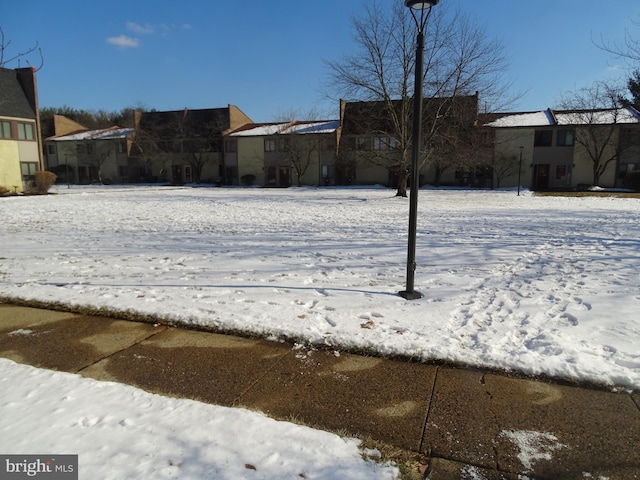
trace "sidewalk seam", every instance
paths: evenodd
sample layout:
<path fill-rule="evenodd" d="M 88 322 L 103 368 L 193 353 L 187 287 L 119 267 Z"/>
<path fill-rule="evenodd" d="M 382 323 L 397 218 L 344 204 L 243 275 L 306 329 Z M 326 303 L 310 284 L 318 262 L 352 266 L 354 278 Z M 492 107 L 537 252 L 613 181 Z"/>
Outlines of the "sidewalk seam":
<path fill-rule="evenodd" d="M 278 366 L 292 351 L 288 351 L 282 355 L 268 368 L 252 382 L 245 388 L 236 396 L 230 404 L 234 407 L 241 404 L 241 399 L 257 384 L 263 380 L 265 376 Z"/>
<path fill-rule="evenodd" d="M 419 441 L 418 448 L 418 452 L 421 453 L 423 448 L 428 427 L 429 418 L 431 413 L 435 392 L 435 388 L 437 383 L 438 377 L 440 371 L 440 367 L 436 365 L 436 369 L 431 390 L 429 397 L 429 402 L 422 431 L 421 437 Z M 431 457 L 431 448 L 429 451 L 425 453 L 426 457 L 429 458 Z"/>
<path fill-rule="evenodd" d="M 125 347 L 115 351 L 103 355 L 99 357 L 89 364 L 85 365 L 78 369 L 72 373 L 78 374 L 87 369 L 95 365 L 105 359 L 107 359 L 117 354 L 125 351 L 165 331 L 167 327 L 162 327 L 141 339 Z"/>

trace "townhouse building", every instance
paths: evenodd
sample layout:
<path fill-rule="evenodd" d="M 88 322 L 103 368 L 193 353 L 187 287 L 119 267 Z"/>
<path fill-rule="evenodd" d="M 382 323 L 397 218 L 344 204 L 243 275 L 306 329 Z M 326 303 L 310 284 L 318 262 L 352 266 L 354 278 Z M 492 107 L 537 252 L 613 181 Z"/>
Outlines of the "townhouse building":
<path fill-rule="evenodd" d="M 45 153 L 47 168 L 58 176 L 58 183 L 79 184 L 101 183 L 105 184 L 118 183 L 129 183 L 131 180 L 129 172 L 129 154 L 130 138 L 134 130 L 130 128 L 122 128 L 114 126 L 109 128 L 93 130 L 82 130 L 50 137 L 45 139 Z M 78 125 L 74 122 L 61 122 L 71 128 Z"/>
<path fill-rule="evenodd" d="M 218 183 L 230 185 L 238 184 L 238 166 L 233 160 L 225 161 L 224 137 L 230 132 L 253 121 L 233 104 L 223 108 L 169 111 L 136 112 L 134 119 L 134 131 L 132 135 L 130 155 L 130 180 L 134 182 L 166 182 L 177 184 L 197 182 Z"/>
<path fill-rule="evenodd" d="M 34 68 L 5 69 L 0 67 L 0 186 L 7 191 L 18 193 L 28 190 L 34 179 L 35 172 L 44 169 L 41 144 L 40 123 L 36 77 L 36 72 Z"/>
<path fill-rule="evenodd" d="M 335 185 L 340 179 L 336 171 L 338 136 L 340 124 L 339 120 L 313 121 L 295 121 L 278 123 L 249 124 L 229 133 L 225 139 L 225 163 L 237 169 L 240 184 L 272 187 L 287 187 L 293 185 Z"/>
<path fill-rule="evenodd" d="M 544 111 L 492 115 L 493 119 L 483 125 L 490 130 L 493 146 L 492 165 L 496 171 L 510 163 L 509 175 L 504 179 L 503 186 L 517 185 L 519 176 L 521 185 L 536 190 L 568 190 L 585 188 L 594 185 L 605 188 L 624 188 L 627 172 L 640 170 L 640 114 L 631 107 L 602 110 L 581 110 L 564 111 L 548 109 Z"/>

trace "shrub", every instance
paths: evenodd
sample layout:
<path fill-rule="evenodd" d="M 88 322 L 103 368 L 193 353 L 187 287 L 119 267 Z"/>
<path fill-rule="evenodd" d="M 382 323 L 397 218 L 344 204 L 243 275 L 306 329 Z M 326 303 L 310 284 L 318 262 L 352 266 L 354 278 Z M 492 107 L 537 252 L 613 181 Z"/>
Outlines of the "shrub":
<path fill-rule="evenodd" d="M 246 186 L 252 186 L 256 178 L 256 176 L 252 174 L 246 174 L 248 175 L 243 175 L 241 178 L 241 183 Z"/>
<path fill-rule="evenodd" d="M 4 196 L 8 194 L 11 191 L 5 187 L 1 186 L 0 187 L 0 196 Z"/>
<path fill-rule="evenodd" d="M 640 170 L 636 170 L 634 171 L 628 172 L 624 179 L 624 184 L 625 188 L 631 189 L 636 191 L 640 191 Z"/>
<path fill-rule="evenodd" d="M 55 182 L 57 177 L 54 173 L 47 171 L 35 171 L 34 190 L 35 194 L 47 194 L 50 188 Z"/>

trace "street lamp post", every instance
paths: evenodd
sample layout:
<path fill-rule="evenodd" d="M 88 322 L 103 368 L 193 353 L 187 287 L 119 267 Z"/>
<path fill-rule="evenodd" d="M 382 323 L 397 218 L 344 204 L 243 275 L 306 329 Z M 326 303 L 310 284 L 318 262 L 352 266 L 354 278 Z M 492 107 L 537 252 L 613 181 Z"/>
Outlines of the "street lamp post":
<path fill-rule="evenodd" d="M 523 152 L 524 148 L 525 147 L 521 146 L 519 147 L 520 151 L 519 169 L 518 172 L 518 185 L 517 196 L 520 196 L 521 173 L 522 167 Z"/>
<path fill-rule="evenodd" d="M 422 127 L 423 72 L 424 52 L 424 30 L 433 6 L 438 4 L 440 0 L 405 0 L 405 6 L 409 8 L 418 29 L 417 38 L 414 91 L 414 106 L 412 140 L 412 159 L 411 168 L 410 201 L 408 240 L 406 288 L 398 294 L 407 300 L 414 300 L 422 297 L 420 292 L 415 291 L 414 284 L 416 265 L 415 253 L 416 247 L 416 238 L 419 180 L 421 139 Z"/>

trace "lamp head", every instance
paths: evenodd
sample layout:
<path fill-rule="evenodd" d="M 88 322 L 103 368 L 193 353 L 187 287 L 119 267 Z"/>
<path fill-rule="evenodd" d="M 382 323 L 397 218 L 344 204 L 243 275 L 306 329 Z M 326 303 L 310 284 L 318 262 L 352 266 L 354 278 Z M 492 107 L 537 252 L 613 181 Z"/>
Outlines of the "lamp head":
<path fill-rule="evenodd" d="M 438 4 L 440 0 L 405 0 L 405 6 L 414 10 L 424 10 L 429 9 L 434 6 Z"/>

